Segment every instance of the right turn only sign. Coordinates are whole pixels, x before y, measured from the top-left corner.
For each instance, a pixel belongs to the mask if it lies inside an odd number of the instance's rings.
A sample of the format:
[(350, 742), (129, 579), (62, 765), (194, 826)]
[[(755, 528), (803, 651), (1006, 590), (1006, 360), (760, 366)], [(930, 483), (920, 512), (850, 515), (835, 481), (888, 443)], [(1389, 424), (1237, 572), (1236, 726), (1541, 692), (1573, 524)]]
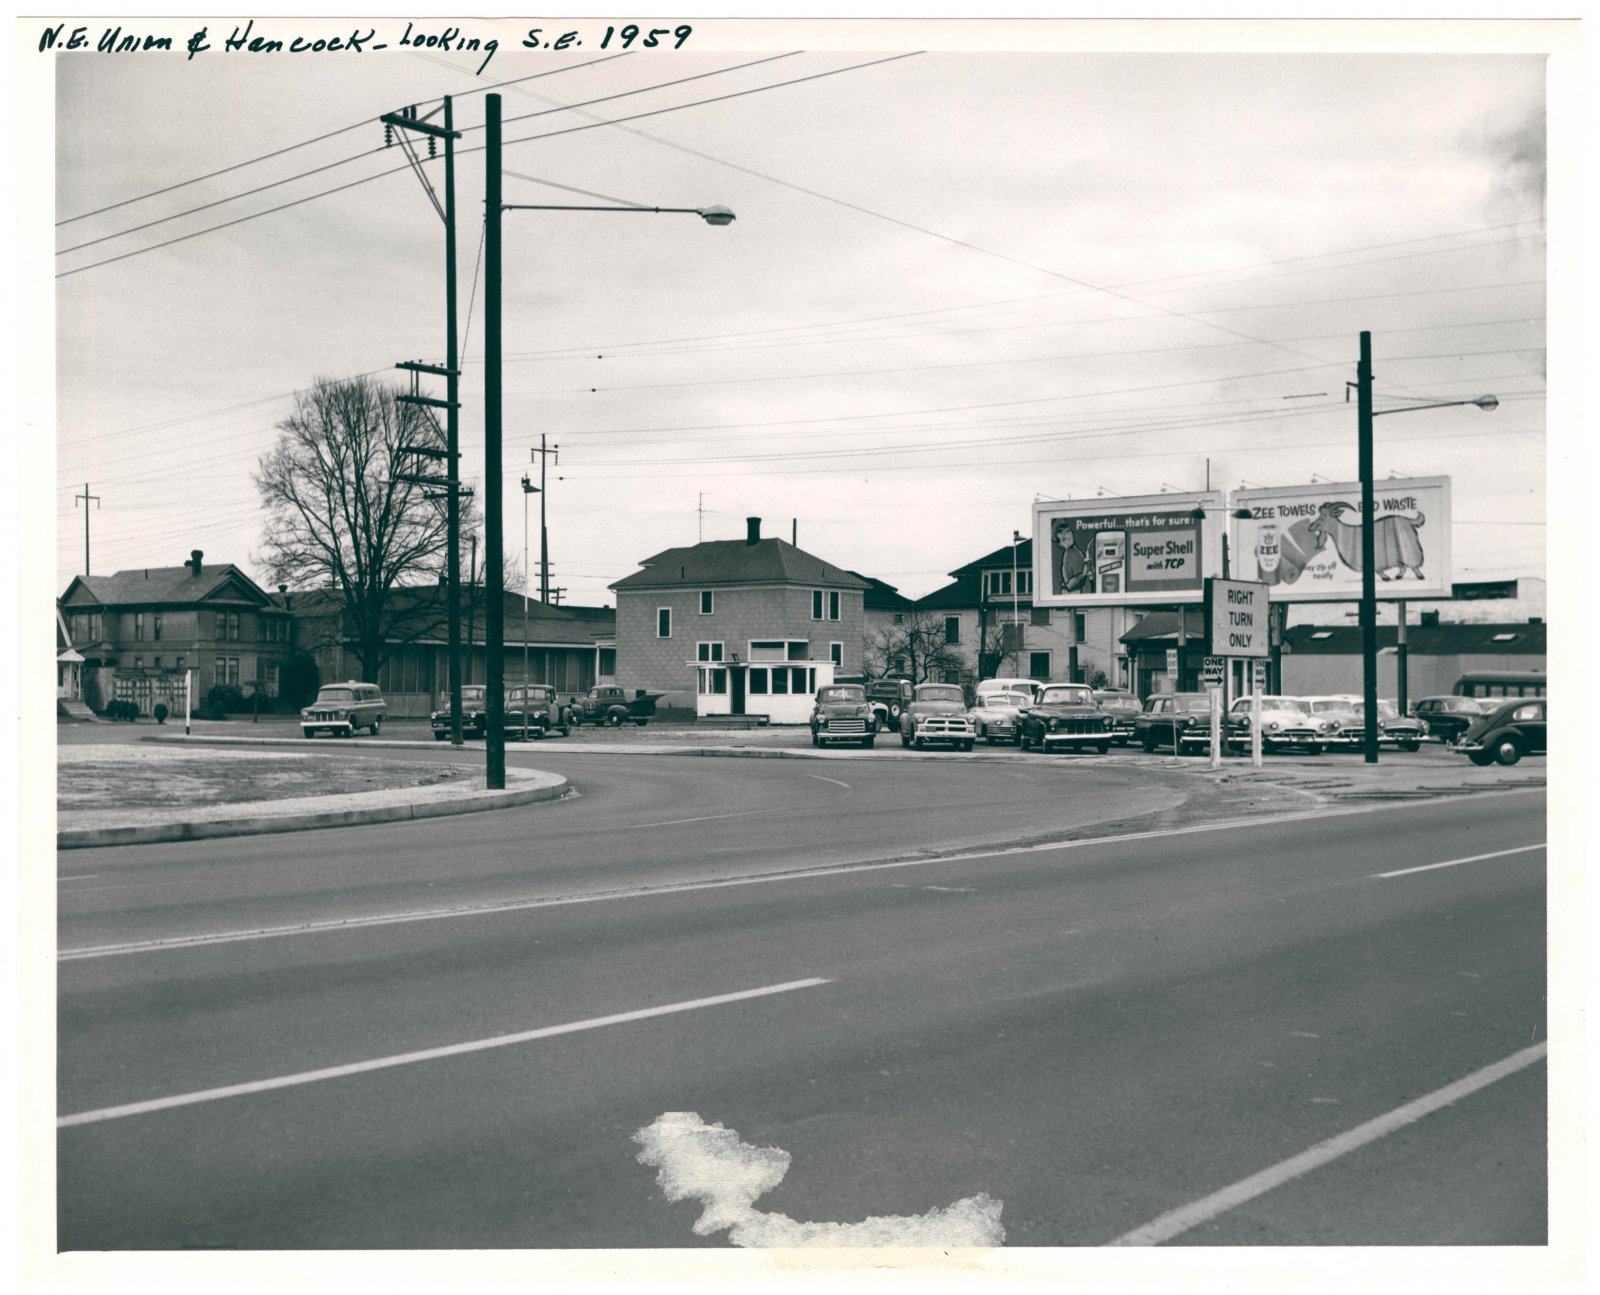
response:
[(1205, 595), (1205, 613), (1210, 636), (1209, 641), (1210, 651), (1220, 657), (1263, 658), (1269, 655), (1268, 587), (1262, 583), (1217, 579), (1206, 580)]

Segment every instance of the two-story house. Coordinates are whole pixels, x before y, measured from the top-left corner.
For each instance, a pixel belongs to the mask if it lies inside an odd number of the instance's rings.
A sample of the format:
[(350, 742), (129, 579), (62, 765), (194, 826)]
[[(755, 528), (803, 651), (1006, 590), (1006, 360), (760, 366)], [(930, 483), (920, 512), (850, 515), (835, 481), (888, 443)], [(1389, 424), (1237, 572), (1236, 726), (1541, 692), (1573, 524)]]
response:
[(816, 689), (840, 674), (861, 673), (866, 580), (779, 539), (760, 537), (760, 518), (748, 518), (746, 539), (711, 541), (665, 550), (640, 561), (641, 570), (610, 585), (616, 594), (616, 681), (621, 687), (663, 693), (662, 705), (694, 708), (697, 715), (763, 715), (776, 723), (803, 723), (809, 718)]
[(277, 695), (279, 670), (291, 651), (290, 617), (282, 604), (233, 564), (205, 567), (202, 551), (194, 550), (188, 563), (175, 567), (130, 569), (103, 576), (75, 576), (60, 599), (75, 649), (82, 657), (82, 696), (94, 709), (103, 709), (112, 700), (134, 701), (147, 714), (159, 702), (181, 711), (186, 671), (194, 672), (194, 700), (198, 703), (215, 684), (232, 685), (270, 697)]
[(1032, 540), (1024, 539), (997, 549), (950, 572), (953, 582), (917, 600), (917, 613), (944, 620), (944, 639), (953, 658), (960, 658), (961, 682), (1008, 675), (1055, 681), (1096, 682), (1102, 675), (1108, 687), (1126, 687), (1130, 678), (1128, 656), (1120, 637), (1136, 620), (1138, 614), (1122, 607), (1049, 608), (1034, 606)]

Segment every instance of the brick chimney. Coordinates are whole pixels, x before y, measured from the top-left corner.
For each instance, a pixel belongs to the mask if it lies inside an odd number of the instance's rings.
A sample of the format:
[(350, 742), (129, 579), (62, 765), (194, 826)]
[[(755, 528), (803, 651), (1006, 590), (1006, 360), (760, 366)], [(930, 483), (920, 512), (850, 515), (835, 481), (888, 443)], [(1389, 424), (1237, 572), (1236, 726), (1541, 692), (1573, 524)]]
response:
[(757, 517), (747, 517), (747, 545), (757, 545), (761, 539), (761, 519)]
[(191, 556), (190, 560), (187, 564), (191, 569), (194, 576), (199, 577), (202, 573), (202, 565), (203, 551), (196, 549), (191, 551)]

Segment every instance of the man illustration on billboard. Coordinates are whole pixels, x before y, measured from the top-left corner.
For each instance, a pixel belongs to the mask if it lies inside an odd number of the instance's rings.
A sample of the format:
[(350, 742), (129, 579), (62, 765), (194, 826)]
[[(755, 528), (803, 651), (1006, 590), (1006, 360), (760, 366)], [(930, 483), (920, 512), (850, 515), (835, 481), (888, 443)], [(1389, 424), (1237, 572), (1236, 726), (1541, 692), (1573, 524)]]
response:
[(1088, 588), (1092, 574), (1092, 567), (1089, 561), (1087, 551), (1078, 547), (1078, 538), (1072, 527), (1071, 519), (1056, 522), (1055, 529), (1055, 541), (1061, 552), (1059, 567), (1061, 587), (1059, 592), (1066, 593), (1091, 592)]

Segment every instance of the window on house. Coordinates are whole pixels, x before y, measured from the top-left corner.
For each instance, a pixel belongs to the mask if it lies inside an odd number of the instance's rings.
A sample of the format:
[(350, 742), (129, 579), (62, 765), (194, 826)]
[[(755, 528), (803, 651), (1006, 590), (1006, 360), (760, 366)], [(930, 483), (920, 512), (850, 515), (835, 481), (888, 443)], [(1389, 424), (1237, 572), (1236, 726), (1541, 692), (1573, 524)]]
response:
[(185, 669), (185, 657), (181, 656), (175, 657), (175, 669), (181, 672)]
[(1084, 643), (1086, 639), (1086, 621), (1085, 614), (1081, 612), (1073, 612), (1073, 638), (1076, 643)]
[(906, 658), (903, 656), (895, 656), (890, 663), (890, 667), (893, 673), (901, 675), (906, 674)]
[(894, 612), (892, 619), (892, 623), (896, 625), (900, 625), (904, 623), (904, 614), (900, 612)]
[(1030, 623), (1034, 626), (1049, 626), (1051, 622), (1050, 609), (1042, 607), (1033, 607), (1030, 612)]
[(813, 590), (811, 596), (812, 600), (811, 619), (819, 620), (823, 619), (823, 590)]
[(991, 597), (1001, 596), (1006, 597), (1011, 596), (1012, 574), (1009, 570), (988, 572), (988, 591)]
[(135, 669), (142, 669), (143, 665), (143, 658), (139, 656), (135, 656), (133, 665)]
[(763, 667), (752, 667), (748, 673), (748, 691), (752, 694), (766, 695), (769, 690), (769, 671)]
[(958, 644), (960, 640), (960, 616), (950, 616), (945, 618), (945, 644)]
[(671, 608), (659, 608), (657, 615), (657, 637), (666, 638), (671, 637)]
[(962, 681), (960, 669), (951, 669), (943, 671), (943, 683), (960, 685)]
[(1504, 632), (1492, 636), (1492, 642), (1502, 643), (1515, 641), (1519, 637), (1516, 633)]
[(269, 698), (278, 696), (279, 665), (275, 662), (268, 662), (264, 664), (263, 676), (264, 688)]
[(704, 615), (714, 614), (714, 591), (707, 590), (699, 592), (699, 614)]
[(1032, 593), (1032, 571), (1025, 569), (1020, 569), (1017, 574), (1017, 588), (1020, 596), (1029, 597)]
[(1041, 680), (1049, 680), (1051, 672), (1051, 653), (1047, 651), (1035, 651), (1029, 653), (1029, 676), (1034, 679)]
[(809, 642), (805, 640), (790, 640), (787, 644), (787, 659), (793, 661), (802, 661), (810, 659), (810, 653)]
[(830, 643), (830, 658), (834, 666), (842, 669), (843, 663), (843, 643), (839, 641), (834, 641)]
[(841, 593), (837, 591), (828, 591), (828, 619), (835, 622), (841, 618)]
[(161, 614), (157, 613), (153, 615), (153, 640), (160, 641), (162, 636), (163, 618)]
[(720, 641), (702, 641), (697, 644), (697, 661), (702, 662), (720, 662), (724, 660), (724, 643)]
[(240, 621), (238, 612), (228, 612), (227, 617), (227, 637), (229, 641), (239, 641), (240, 635)]
[(703, 695), (727, 695), (727, 677), (728, 671), (724, 668), (707, 668), (698, 670), (700, 683), (699, 692)]
[(227, 660), (225, 657), (219, 657), (214, 659), (214, 684), (221, 685), (226, 682)]
[(789, 690), (789, 669), (779, 668), (771, 670), (771, 690), (773, 694), (787, 694)]
[(240, 658), (231, 656), (227, 661), (227, 675), (226, 682), (230, 685), (237, 686), (241, 683)]
[(133, 639), (140, 641), (144, 640), (144, 617), (143, 613), (135, 613), (133, 617), (134, 629)]

